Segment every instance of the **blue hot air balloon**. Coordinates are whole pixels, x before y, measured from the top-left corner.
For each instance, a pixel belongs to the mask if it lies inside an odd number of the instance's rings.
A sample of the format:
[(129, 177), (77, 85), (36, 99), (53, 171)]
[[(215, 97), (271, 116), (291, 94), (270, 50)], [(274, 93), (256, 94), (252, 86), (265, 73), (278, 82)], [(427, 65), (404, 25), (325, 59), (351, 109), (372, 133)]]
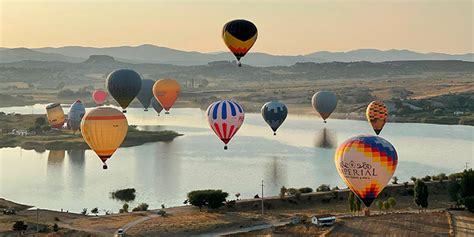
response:
[(275, 101), (270, 101), (272, 102), (268, 102), (262, 106), (261, 111), (262, 116), (265, 121), (271, 128), (274, 132), (274, 135), (276, 135), (276, 131), (281, 125), (283, 123), (287, 116), (288, 112), (287, 108), (283, 103)]
[(86, 111), (84, 106), (80, 100), (76, 100), (70, 107), (68, 115), (67, 126), (70, 129), (74, 131), (77, 131), (80, 127), (80, 125), (82, 118), (84, 115)]
[(154, 110), (157, 112), (158, 116), (159, 116), (161, 112), (163, 109), (163, 108), (160, 103), (159, 103), (155, 97), (154, 96), (151, 100), (151, 104)]
[(144, 111), (148, 111), (148, 106), (149, 108), (150, 104), (152, 97), (154, 97), (153, 92), (153, 86), (155, 82), (154, 80), (148, 79), (144, 79), (143, 81), (142, 79), (141, 89), (138, 95), (137, 94), (137, 98), (144, 108)]
[(131, 102), (138, 94), (141, 89), (142, 80), (139, 74), (133, 70), (127, 69), (120, 69), (115, 71), (114, 71), (108, 75), (106, 84), (110, 95), (115, 99), (122, 108), (124, 113), (126, 113), (126, 109)]

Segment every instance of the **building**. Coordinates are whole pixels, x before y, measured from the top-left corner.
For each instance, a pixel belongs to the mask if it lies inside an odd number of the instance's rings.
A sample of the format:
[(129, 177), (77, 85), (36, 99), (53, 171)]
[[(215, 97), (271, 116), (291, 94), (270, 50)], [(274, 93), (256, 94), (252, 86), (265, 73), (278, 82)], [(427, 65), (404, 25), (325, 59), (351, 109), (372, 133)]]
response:
[(312, 224), (319, 226), (330, 226), (334, 224), (336, 220), (336, 217), (330, 214), (323, 214), (321, 215), (315, 215), (311, 217), (311, 220)]

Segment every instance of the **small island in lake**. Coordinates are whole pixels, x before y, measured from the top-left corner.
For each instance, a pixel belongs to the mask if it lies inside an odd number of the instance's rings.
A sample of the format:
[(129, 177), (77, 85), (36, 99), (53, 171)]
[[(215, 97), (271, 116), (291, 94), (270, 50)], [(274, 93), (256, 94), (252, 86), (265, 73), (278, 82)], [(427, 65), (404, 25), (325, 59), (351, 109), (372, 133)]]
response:
[[(52, 129), (47, 122), (45, 115), (35, 115), (7, 114), (0, 112), (0, 148), (9, 147), (20, 147), (24, 149), (33, 150), (80, 149), (90, 149), (79, 131), (74, 132), (70, 130), (56, 130)], [(171, 141), (175, 138), (182, 135), (174, 131), (140, 131), (134, 126), (129, 126), (127, 135), (121, 147), (128, 147), (141, 145), (150, 142), (166, 142)]]

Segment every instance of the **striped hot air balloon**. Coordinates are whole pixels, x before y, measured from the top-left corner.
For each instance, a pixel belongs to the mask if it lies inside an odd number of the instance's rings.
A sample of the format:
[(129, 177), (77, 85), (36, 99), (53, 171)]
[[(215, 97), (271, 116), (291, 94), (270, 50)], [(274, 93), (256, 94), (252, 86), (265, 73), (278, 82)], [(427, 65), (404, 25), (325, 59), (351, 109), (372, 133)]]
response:
[(366, 110), (366, 116), (369, 123), (372, 127), (377, 135), (379, 135), (385, 124), (388, 118), (388, 110), (384, 103), (381, 101), (372, 101), (368, 106)]
[(68, 115), (67, 126), (67, 127), (75, 132), (76, 131), (80, 128), (81, 121), (83, 117), (85, 114), (85, 108), (84, 106), (80, 100), (76, 100), (70, 107)]
[(110, 158), (122, 143), (128, 131), (128, 125), (126, 117), (123, 113), (116, 109), (108, 107), (98, 107), (88, 112), (83, 118), (81, 124), (81, 132), (84, 139), (91, 149), (95, 151), (95, 152), (103, 162), (103, 168), (107, 170), (106, 160)]
[(240, 59), (245, 56), (250, 49), (256, 41), (258, 35), (257, 28), (252, 22), (245, 20), (241, 19), (237, 19), (229, 22), (224, 25), (222, 33), (222, 37), (226, 45), (236, 58), (238, 62), (239, 67), (241, 66)]
[(51, 103), (46, 106), (47, 116), (48, 121), (51, 127), (54, 128), (60, 129), (64, 125), (65, 119), (65, 115), (63, 110), (60, 104), (58, 103)]
[(398, 162), (398, 158), (397, 153), (393, 145), (381, 137), (369, 135), (361, 135), (349, 139), (342, 143), (337, 149), (335, 155), (335, 164), (339, 174), (343, 180), (348, 186), (364, 203), (368, 208), (377, 197), (388, 183), (392, 177), (396, 169)]
[(209, 125), (215, 133), (225, 144), (224, 149), (227, 149), (227, 145), (232, 138), (237, 132), (243, 123), (244, 119), (244, 111), (241, 105), (235, 101), (227, 100), (223, 100), (212, 103), (208, 108), (207, 111), (207, 117)]

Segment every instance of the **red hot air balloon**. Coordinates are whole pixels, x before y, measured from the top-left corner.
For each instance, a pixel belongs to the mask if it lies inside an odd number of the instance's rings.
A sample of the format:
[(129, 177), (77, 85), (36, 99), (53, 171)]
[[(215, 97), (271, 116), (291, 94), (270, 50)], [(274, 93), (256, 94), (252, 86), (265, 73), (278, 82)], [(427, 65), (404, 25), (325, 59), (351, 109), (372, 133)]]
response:
[(107, 97), (107, 93), (105, 91), (98, 89), (99, 90), (95, 90), (92, 94), (92, 97), (96, 105), (100, 105), (104, 104), (105, 101)]

